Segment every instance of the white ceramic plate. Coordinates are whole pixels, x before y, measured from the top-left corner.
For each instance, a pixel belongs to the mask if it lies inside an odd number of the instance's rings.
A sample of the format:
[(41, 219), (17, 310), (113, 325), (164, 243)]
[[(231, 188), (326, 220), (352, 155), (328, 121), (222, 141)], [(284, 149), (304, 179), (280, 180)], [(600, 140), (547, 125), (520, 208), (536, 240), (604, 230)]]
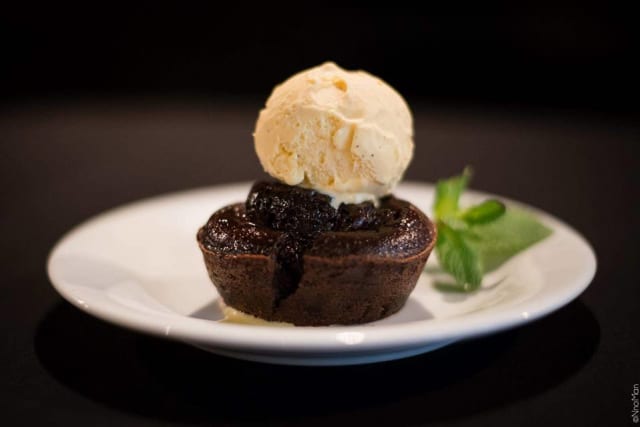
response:
[[(576, 298), (592, 280), (596, 267), (596, 258), (588, 243), (569, 226), (549, 215), (531, 208), (541, 221), (555, 231), (550, 237), (510, 260), (499, 269), (486, 276), (481, 290), (471, 294), (442, 293), (432, 288), (432, 278), (424, 273), (405, 307), (398, 313), (384, 320), (364, 325), (332, 327), (276, 327), (221, 323), (222, 314), (218, 305), (219, 297), (207, 275), (195, 237), (197, 230), (215, 210), (229, 203), (245, 200), (250, 184), (244, 183), (193, 190), (144, 200), (106, 212), (71, 230), (53, 249), (48, 262), (48, 273), (54, 286), (62, 296), (79, 308), (97, 317), (124, 327), (185, 342), (218, 354), (250, 360), (284, 364), (311, 365), (339, 365), (365, 363), (396, 359), (430, 351), (464, 338), (494, 332), (519, 325), (548, 314)], [(429, 213), (433, 196), (433, 185), (406, 182), (395, 193)], [(493, 196), (468, 191), (463, 202), (471, 202)], [(428, 264), (436, 262), (433, 255)]]

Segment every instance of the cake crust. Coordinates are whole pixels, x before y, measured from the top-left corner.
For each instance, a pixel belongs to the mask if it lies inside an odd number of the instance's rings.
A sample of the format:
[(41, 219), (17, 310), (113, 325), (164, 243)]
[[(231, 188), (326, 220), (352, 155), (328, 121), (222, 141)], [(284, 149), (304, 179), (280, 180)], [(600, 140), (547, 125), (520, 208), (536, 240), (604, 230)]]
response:
[(371, 322), (386, 317), (400, 310), (413, 290), (436, 241), (436, 229), (432, 222), (417, 208), (408, 202), (390, 196), (384, 199), (378, 208), (362, 207), (350, 216), (356, 219), (369, 215), (368, 219), (353, 222), (347, 217), (337, 217), (328, 225), (320, 225), (315, 232), (306, 231), (304, 237), (292, 232), (289, 226), (273, 228), (272, 224), (265, 223), (251, 209), (251, 192), (246, 205), (241, 203), (224, 207), (213, 214), (205, 226), (200, 229), (197, 236), (209, 276), (226, 304), (239, 310), (266, 320), (292, 323), (299, 326), (344, 325)]

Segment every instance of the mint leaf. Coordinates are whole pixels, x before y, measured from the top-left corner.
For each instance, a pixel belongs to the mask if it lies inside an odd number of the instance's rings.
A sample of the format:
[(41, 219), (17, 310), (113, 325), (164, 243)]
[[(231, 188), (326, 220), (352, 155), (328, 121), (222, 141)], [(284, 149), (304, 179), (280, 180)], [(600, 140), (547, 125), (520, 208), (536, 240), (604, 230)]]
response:
[(488, 200), (467, 209), (460, 214), (460, 218), (467, 224), (472, 225), (487, 223), (496, 220), (505, 213), (506, 209), (505, 205), (501, 202), (496, 200)]
[(477, 254), (484, 271), (491, 271), (498, 267), (510, 258), (525, 249), (550, 235), (553, 231), (542, 224), (530, 213), (521, 209), (509, 207), (504, 214), (494, 221), (475, 225), (466, 234), (466, 242)]
[(468, 182), (471, 176), (471, 169), (467, 167), (461, 175), (438, 181), (436, 188), (434, 207), (435, 217), (441, 219), (453, 216), (457, 213), (458, 209), (459, 199), (462, 193), (466, 188)]
[(480, 260), (475, 250), (468, 244), (462, 231), (454, 229), (442, 221), (438, 221), (438, 239), (436, 245), (436, 252), (441, 265), (443, 269), (453, 275), (459, 285), (466, 291), (471, 291), (478, 288), (482, 280), (482, 269)]

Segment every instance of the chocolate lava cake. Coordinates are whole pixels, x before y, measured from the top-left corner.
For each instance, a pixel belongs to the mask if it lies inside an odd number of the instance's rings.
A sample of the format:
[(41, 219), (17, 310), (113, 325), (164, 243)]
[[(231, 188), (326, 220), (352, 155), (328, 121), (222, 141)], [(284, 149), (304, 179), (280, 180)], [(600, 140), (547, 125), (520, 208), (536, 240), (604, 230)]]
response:
[(436, 228), (423, 213), (410, 203), (391, 196), (382, 197), (377, 208), (370, 202), (355, 204), (341, 204), (338, 209), (332, 208), (330, 197), (313, 190), (272, 182), (258, 182), (252, 188), (245, 203), (233, 204), (218, 210), (198, 232), (197, 237), (209, 275), (225, 303), (230, 307), (269, 321), (289, 322), (299, 326), (343, 325), (370, 322), (389, 316), (402, 308), (418, 279), (436, 240)]

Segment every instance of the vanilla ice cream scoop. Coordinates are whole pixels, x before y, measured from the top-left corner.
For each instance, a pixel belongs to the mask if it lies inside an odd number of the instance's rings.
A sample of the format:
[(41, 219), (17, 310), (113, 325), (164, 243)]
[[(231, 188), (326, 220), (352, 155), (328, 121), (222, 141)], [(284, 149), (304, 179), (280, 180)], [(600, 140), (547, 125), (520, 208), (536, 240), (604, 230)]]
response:
[(385, 82), (363, 71), (347, 71), (329, 62), (296, 74), (274, 89), (258, 119), (254, 135), (256, 152), (265, 171), (275, 178), (289, 185), (298, 185), (316, 190), (332, 197), (334, 208), (341, 203), (357, 203), (367, 200), (373, 200), (390, 193), (400, 180), (413, 155), (413, 129), (411, 112), (403, 98)]

